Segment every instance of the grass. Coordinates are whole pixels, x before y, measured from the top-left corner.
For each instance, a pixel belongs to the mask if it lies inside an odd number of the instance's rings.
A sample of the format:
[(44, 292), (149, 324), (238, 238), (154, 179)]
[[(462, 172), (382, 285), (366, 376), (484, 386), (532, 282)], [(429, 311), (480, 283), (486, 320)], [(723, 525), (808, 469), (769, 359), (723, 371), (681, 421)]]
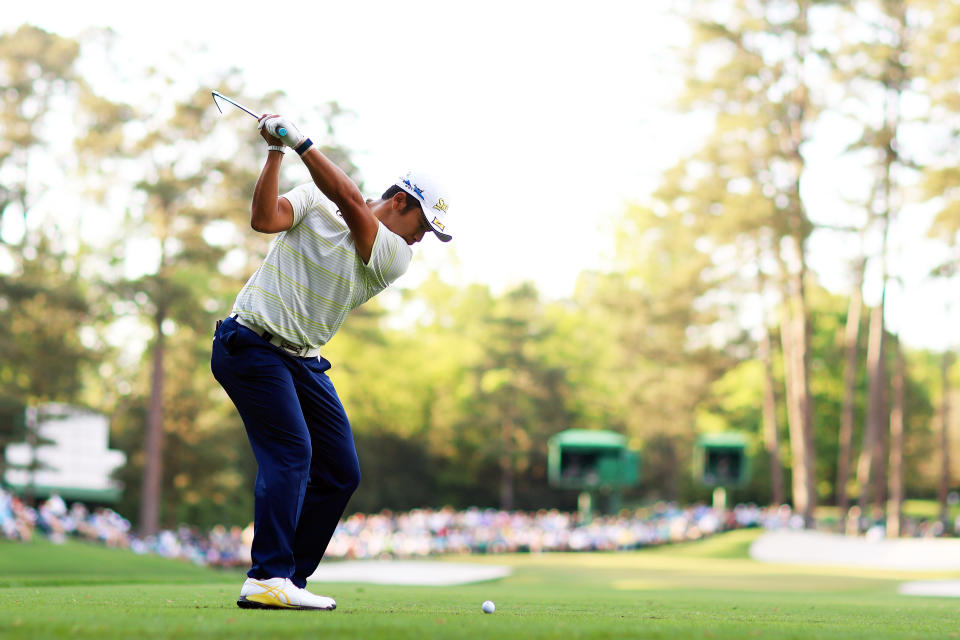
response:
[(127, 584), (167, 584), (221, 581), (235, 583), (238, 578), (242, 580), (242, 572), (227, 572), (215, 571), (180, 561), (174, 561), (153, 555), (137, 555), (129, 551), (112, 549), (98, 545), (71, 541), (64, 545), (55, 545), (43, 539), (29, 544), (0, 541), (0, 588), (10, 587)]
[[(450, 559), (512, 565), (514, 575), (496, 582), (441, 588), (343, 584), (311, 585), (315, 591), (338, 598), (336, 612), (243, 611), (234, 606), (243, 572), (210, 570), (179, 562), (75, 543), (57, 546), (42, 541), (27, 545), (0, 542), (0, 639), (65, 638), (263, 638), (300, 637), (417, 639), (436, 638), (666, 638), (677, 640), (688, 638), (960, 638), (960, 609), (954, 599), (906, 597), (895, 592), (903, 580), (935, 577), (927, 574), (764, 565), (749, 560), (745, 551), (757, 532), (740, 530), (695, 543), (624, 553), (516, 555)], [(497, 602), (496, 614), (481, 614), (480, 603), (488, 598)]]

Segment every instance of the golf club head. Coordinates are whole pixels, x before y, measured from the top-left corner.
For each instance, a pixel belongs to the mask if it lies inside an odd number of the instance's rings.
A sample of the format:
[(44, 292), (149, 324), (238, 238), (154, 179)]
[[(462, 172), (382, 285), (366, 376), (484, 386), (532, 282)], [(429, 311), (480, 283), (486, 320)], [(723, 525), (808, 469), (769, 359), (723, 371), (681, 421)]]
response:
[(216, 91), (213, 91), (212, 94), (213, 100), (217, 108), (219, 113), (222, 114), (223, 112), (218, 99), (218, 95)]

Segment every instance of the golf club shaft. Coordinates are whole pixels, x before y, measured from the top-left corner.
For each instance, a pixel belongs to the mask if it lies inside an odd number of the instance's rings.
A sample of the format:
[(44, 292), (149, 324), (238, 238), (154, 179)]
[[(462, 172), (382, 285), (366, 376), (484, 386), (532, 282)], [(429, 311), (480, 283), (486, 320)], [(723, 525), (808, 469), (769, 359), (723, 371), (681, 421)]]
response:
[[(211, 91), (213, 98), (219, 109), (219, 104), (217, 101), (217, 97), (236, 107), (255, 118), (259, 120), (260, 116), (248, 108), (236, 101), (228, 97), (217, 91)], [(276, 131), (281, 137), (286, 135), (286, 128), (281, 128)]]
[(215, 103), (217, 102), (216, 98), (219, 98), (247, 113), (255, 118), (259, 119), (259, 115), (255, 113), (251, 110), (238, 102), (228, 97), (217, 91), (211, 91), (214, 98)]

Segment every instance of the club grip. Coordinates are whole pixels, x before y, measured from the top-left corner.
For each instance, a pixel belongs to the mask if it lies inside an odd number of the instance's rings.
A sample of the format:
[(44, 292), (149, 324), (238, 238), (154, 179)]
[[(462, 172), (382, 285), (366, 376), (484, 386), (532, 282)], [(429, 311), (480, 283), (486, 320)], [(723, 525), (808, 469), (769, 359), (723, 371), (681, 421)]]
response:
[(287, 135), (288, 131), (286, 127), (280, 126), (280, 122), (273, 120), (268, 120), (266, 124), (267, 131), (273, 136), (281, 138)]

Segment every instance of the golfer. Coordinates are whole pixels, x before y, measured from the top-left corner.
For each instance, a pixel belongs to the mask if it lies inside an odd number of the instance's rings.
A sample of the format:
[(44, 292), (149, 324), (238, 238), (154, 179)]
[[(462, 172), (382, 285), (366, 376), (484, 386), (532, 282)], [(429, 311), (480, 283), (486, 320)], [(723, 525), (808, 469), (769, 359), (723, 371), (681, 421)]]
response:
[[(361, 475), (349, 421), (327, 372), (331, 365), (320, 353), (351, 311), (390, 285), (406, 271), (413, 255), (410, 247), (432, 231), (445, 243), (451, 239), (446, 196), (427, 175), (411, 172), (387, 189), (378, 200), (365, 200), (355, 184), (285, 117), (267, 114), (260, 119), (260, 133), (268, 145), (267, 158), (253, 193), (251, 225), (257, 231), (277, 234), (262, 264), (238, 294), (230, 316), (218, 323), (213, 342), (211, 369), (234, 403), (242, 419), (257, 463), (252, 564), (237, 603), (242, 608), (335, 609), (335, 600), (306, 591), (306, 581), (318, 565)], [(314, 180), (279, 196), (277, 181), (286, 146), (296, 150)]]

